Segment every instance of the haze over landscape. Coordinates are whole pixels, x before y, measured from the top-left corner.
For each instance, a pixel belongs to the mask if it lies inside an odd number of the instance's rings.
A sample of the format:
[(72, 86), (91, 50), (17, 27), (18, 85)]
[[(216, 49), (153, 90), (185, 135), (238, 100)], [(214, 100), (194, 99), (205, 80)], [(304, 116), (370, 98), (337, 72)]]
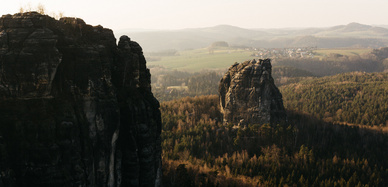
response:
[(128, 0), (113, 0), (108, 3), (103, 0), (84, 0), (80, 1), (74, 0), (32, 0), (21, 0), (3, 1), (0, 10), (1, 15), (18, 12), (20, 7), (28, 5), (35, 6), (40, 3), (46, 7), (47, 12), (63, 12), (65, 16), (76, 17), (84, 19), (88, 24), (95, 25), (102, 25), (115, 31), (126, 29), (147, 29), (170, 30), (190, 28), (200, 28), (226, 24), (244, 28), (288, 28), (329, 27), (337, 25), (345, 25), (352, 22), (370, 25), (388, 25), (386, 21), (388, 17), (386, 9), (388, 2), (383, 0), (343, 0), (339, 1), (333, 0), (297, 0), (293, 1), (283, 0), (268, 1), (258, 0), (202, 0), (190, 1), (168, 0), (144, 0), (140, 1)]

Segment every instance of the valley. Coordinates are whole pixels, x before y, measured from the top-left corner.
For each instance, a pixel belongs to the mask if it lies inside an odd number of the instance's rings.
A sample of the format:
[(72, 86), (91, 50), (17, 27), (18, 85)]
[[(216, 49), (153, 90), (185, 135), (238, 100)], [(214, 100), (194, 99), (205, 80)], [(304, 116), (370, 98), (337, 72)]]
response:
[[(282, 95), (288, 118), (288, 122), (275, 125), (256, 123), (250, 123), (244, 126), (236, 123), (223, 124), (218, 84), (232, 62), (227, 63), (227, 58), (237, 58), (254, 59), (253, 49), (233, 49), (223, 47), (210, 54), (206, 48), (181, 52), (177, 55), (168, 57), (171, 63), (163, 60), (149, 62), (153, 76), (153, 93), (161, 101), (162, 121), (162, 156), (164, 172), (163, 181), (166, 186), (378, 186), (388, 185), (388, 164), (384, 158), (387, 154), (388, 127), (388, 81), (386, 48), (376, 49), (366, 49), (362, 48), (318, 49), (312, 50), (314, 57), (307, 58), (284, 56), (273, 59), (272, 76)], [(183, 60), (189, 56), (192, 60)]]

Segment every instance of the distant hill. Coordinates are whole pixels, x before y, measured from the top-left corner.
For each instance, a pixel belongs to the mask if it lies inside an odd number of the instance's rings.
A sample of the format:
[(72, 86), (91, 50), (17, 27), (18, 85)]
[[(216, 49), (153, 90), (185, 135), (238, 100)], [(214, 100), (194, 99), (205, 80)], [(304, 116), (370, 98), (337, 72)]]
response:
[(384, 28), (388, 29), (388, 25), (375, 25), (375, 26)]
[(333, 121), (354, 124), (372, 126), (388, 126), (388, 103), (386, 102), (388, 98), (387, 94), (388, 90), (388, 73), (371, 73), (354, 72), (350, 73), (340, 74), (333, 76), (307, 79), (294, 84), (288, 84), (279, 88), (282, 93), (285, 107), (290, 110), (300, 111), (315, 115), (318, 119), (324, 119), (327, 121)]
[(240, 40), (245, 41), (247, 40), (250, 41), (250, 38), (263, 38), (271, 35), (262, 31), (258, 31), (246, 29), (241, 28), (227, 25), (220, 25), (218, 26), (205, 28), (185, 29), (181, 30), (163, 31), (132, 32), (123, 30), (116, 33), (116, 36), (127, 35), (134, 40), (142, 44), (143, 47), (146, 52), (155, 51), (159, 51), (169, 49), (184, 50), (189, 49), (193, 49), (206, 47), (210, 45), (216, 41), (231, 41), (232, 43), (236, 43), (232, 41)]
[(290, 29), (246, 29), (228, 25), (220, 25), (213, 27), (184, 29), (180, 30), (161, 31), (157, 30), (151, 31), (131, 30), (129, 29), (116, 31), (116, 36), (127, 35), (134, 40), (142, 44), (145, 52), (154, 52), (168, 49), (183, 50), (201, 48), (207, 47), (216, 41), (225, 41), (231, 46), (241, 46), (265, 48), (299, 47), (312, 46), (316, 46), (320, 48), (353, 47), (367, 47), (376, 48), (388, 46), (388, 28), (381, 26), (373, 26), (356, 23), (351, 23), (346, 25), (342, 25), (326, 28), (312, 28)]

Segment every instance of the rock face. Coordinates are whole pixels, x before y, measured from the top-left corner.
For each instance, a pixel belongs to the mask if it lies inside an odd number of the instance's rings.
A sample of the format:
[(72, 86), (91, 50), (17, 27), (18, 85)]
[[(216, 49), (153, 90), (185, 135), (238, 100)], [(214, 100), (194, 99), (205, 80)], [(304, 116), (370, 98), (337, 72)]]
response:
[(150, 85), (150, 74), (141, 47), (126, 36), (122, 36), (117, 46), (113, 32), (100, 26), (92, 27), (79, 18), (63, 18), (59, 20), (33, 12), (20, 14), (7, 15), (0, 17), (0, 187), (27, 186), (107, 186), (111, 187), (126, 186), (159, 186), (161, 175), (161, 150), (160, 143), (161, 121), (158, 101), (153, 96)]
[(256, 60), (246, 61), (240, 64), (236, 63), (232, 65), (221, 80), (219, 87), (219, 91), (221, 108), (224, 123), (261, 124), (273, 124), (280, 123), (286, 120), (286, 113), (283, 104), (282, 96), (275, 84), (271, 74), (272, 67), (269, 59), (262, 60), (260, 59), (258, 63)]

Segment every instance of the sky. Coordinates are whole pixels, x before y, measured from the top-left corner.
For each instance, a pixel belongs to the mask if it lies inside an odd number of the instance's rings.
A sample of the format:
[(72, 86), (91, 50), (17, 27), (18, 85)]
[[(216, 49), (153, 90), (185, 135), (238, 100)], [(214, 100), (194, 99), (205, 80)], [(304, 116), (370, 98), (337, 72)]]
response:
[(87, 23), (93, 25), (100, 25), (114, 30), (131, 29), (147, 29), (170, 30), (189, 28), (197, 28), (210, 27), (218, 25), (231, 25), (244, 28), (296, 28), (319, 27), (328, 27), (338, 25), (345, 25), (352, 22), (370, 25), (388, 25), (388, 0), (268, 0), (264, 1), (260, 0), (0, 0), (0, 15), (18, 13), (21, 7), (29, 6), (36, 7), (40, 4), (44, 6), (48, 15), (52, 12), (57, 13), (62, 12), (65, 16), (82, 18)]

